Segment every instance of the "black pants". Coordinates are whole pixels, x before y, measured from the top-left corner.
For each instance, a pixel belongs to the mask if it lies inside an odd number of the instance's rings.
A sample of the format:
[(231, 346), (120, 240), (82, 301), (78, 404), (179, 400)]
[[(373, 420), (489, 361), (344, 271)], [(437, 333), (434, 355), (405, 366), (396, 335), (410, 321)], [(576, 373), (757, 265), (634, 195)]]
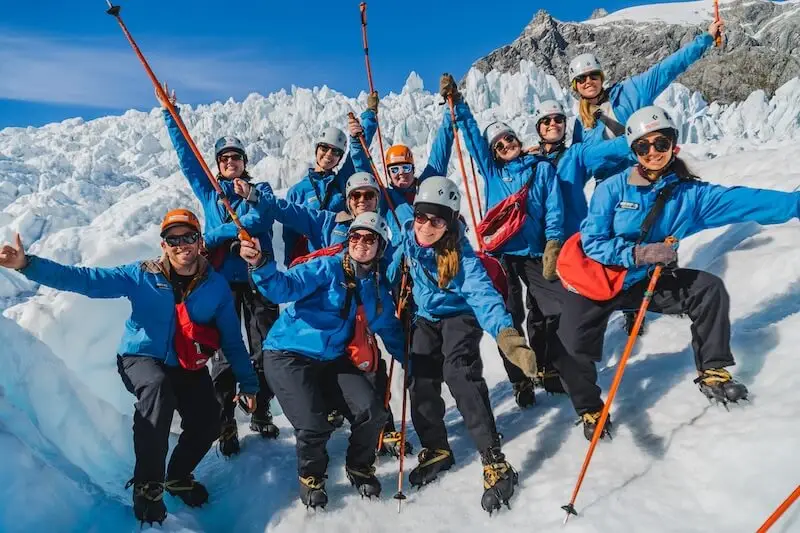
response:
[[(389, 379), (387, 365), (382, 356), (379, 361), (378, 369), (373, 373), (364, 374), (372, 385), (374, 389), (376, 396), (383, 406), (386, 398), (385, 397)], [(384, 432), (391, 432), (396, 430), (393, 414), (391, 410), (391, 405), (387, 409), (387, 416), (384, 428)], [(402, 365), (396, 362), (395, 365), (396, 370), (402, 371)]]
[[(279, 308), (264, 298), (257, 290), (247, 283), (235, 283), (230, 285), (233, 293), (236, 312), (240, 319), (244, 319), (247, 341), (249, 352), (259, 379), (260, 390), (257, 396), (257, 409), (256, 414), (266, 412), (270, 401), (274, 395), (264, 377), (262, 361), (263, 357), (263, 342), (271, 327), (278, 318)], [(223, 424), (234, 420), (236, 381), (231, 366), (222, 352), (218, 351), (212, 360), (212, 377), (218, 401), (220, 405), (220, 419)]]
[(500, 444), (488, 393), (488, 388), (482, 374), (483, 368), (479, 350), (479, 343), (483, 333), (475, 317), (470, 314), (462, 314), (433, 322), (420, 317), (416, 319), (411, 348), (411, 379), (409, 385), (412, 420), (422, 446), (431, 449), (449, 449), (444, 419), (445, 405), (441, 395), (441, 382), (447, 384), (477, 449), (482, 452)]
[(299, 476), (322, 476), (326, 473), (328, 461), (326, 444), (334, 428), (328, 421), (327, 414), (333, 406), (338, 407), (350, 423), (351, 433), (346, 460), (348, 465), (359, 467), (369, 466), (374, 463), (378, 438), (386, 419), (383, 402), (365, 374), (352, 365), (344, 356), (331, 362), (320, 361), (295, 353), (280, 351), (269, 351), (264, 354), (264, 371), (287, 418), (295, 429)]
[[(709, 273), (690, 269), (678, 269), (661, 275), (648, 310), (652, 312), (671, 315), (685, 313), (691, 320), (692, 343), (694, 350), (697, 370), (722, 368), (734, 364), (730, 345), (729, 297), (721, 279)], [(559, 330), (559, 334), (569, 355), (559, 362), (558, 369), (576, 410), (580, 414), (602, 410), (601, 390), (597, 385), (597, 376), (595, 364), (602, 359), (604, 337), (609, 317), (616, 310), (623, 308), (639, 308), (649, 280), (644, 279), (608, 302), (597, 302), (569, 292), (562, 315), (562, 323), (570, 325)]]
[(220, 432), (220, 422), (217, 416), (218, 407), (208, 370), (189, 371), (179, 367), (170, 367), (149, 356), (126, 355), (117, 357), (118, 371), (127, 390), (136, 396), (133, 430), (135, 458), (134, 480), (138, 482), (162, 482), (165, 478), (165, 464), (169, 446), (170, 429), (175, 409), (182, 416), (182, 431), (166, 470), (166, 479), (182, 479), (190, 474), (208, 451)]

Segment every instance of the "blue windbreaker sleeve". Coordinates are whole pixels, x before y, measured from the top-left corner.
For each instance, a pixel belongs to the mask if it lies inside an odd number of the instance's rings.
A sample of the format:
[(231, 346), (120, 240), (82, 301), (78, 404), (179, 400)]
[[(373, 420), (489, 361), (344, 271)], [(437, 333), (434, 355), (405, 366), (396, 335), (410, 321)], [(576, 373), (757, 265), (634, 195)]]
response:
[(371, 327), (374, 333), (380, 336), (386, 348), (394, 359), (402, 363), (403, 361), (405, 349), (405, 334), (403, 326), (401, 322), (395, 315), (395, 307), (390, 294), (384, 288), (381, 295), (382, 303), (382, 313)]
[(634, 76), (622, 82), (622, 90), (632, 97), (635, 93), (636, 98), (631, 99), (638, 103), (637, 108), (651, 105), (658, 95), (662, 93), (675, 79), (683, 73), (695, 62), (700, 59), (707, 49), (713, 45), (713, 37), (707, 32), (698, 36), (691, 42), (666, 58), (643, 73)]
[(582, 143), (572, 146), (571, 149), (577, 149), (579, 157), (586, 169), (586, 174), (582, 177), (584, 186), (593, 175), (601, 173), (607, 175), (618, 173), (633, 165), (637, 162), (636, 157), (628, 146), (626, 136), (621, 137), (596, 143)]
[(544, 184), (546, 199), (545, 230), (545, 236), (547, 240), (553, 240), (564, 242), (564, 207), (557, 176), (552, 164), (548, 162), (542, 162), (537, 165), (537, 181)]
[[(292, 229), (284, 225), (282, 229), (282, 237), (284, 242), (285, 260), (285, 265), (289, 266), (292, 261), (290, 254), (293, 250), (297, 242), (301, 235)], [(293, 203), (300, 204), (302, 201), (299, 190), (296, 186), (292, 186), (289, 190), (286, 196), (286, 201)]]
[[(214, 227), (207, 231), (203, 236), (204, 241), (208, 249), (212, 249), (222, 245), (226, 241), (238, 238), (238, 229), (233, 222), (229, 222)], [(249, 224), (245, 224), (245, 217), (241, 217), (240, 220), (248, 231), (252, 231), (253, 222), (251, 217)]]
[[(304, 235), (315, 249), (323, 248), (328, 245), (335, 221), (336, 214), (329, 211), (315, 210), (274, 197), (265, 195), (259, 202), (257, 208), (262, 218), (270, 216), (288, 228), (296, 232), (300, 235)], [(242, 220), (249, 220), (247, 214)]]
[(232, 294), (229, 290), (223, 290), (224, 294), (216, 311), (214, 319), (220, 334), (221, 349), (232, 368), (236, 379), (240, 384), (240, 390), (245, 393), (256, 394), (259, 390), (259, 383), (249, 356), (244, 344), (241, 332), (241, 323), (236, 314)]
[(703, 182), (694, 184), (697, 192), (696, 230), (691, 233), (696, 233), (704, 229), (717, 227), (728, 224), (740, 222), (751, 221), (764, 225), (784, 223), (799, 216), (798, 205), (800, 198), (800, 192), (785, 192), (736, 186), (730, 188)]
[(438, 129), (432, 145), (427, 164), (423, 171), (418, 178), (420, 183), (430, 176), (447, 176), (447, 171), (454, 141), (454, 136), (451, 117), (449, 107), (445, 105), (442, 122)]
[(403, 241), (400, 241), (395, 249), (389, 265), (386, 271), (386, 278), (390, 286), (395, 290), (399, 290), (402, 274), (402, 262), (404, 259), (405, 249), (405, 245)]
[(259, 268), (253, 270), (251, 274), (254, 283), (262, 295), (274, 303), (285, 303), (294, 302), (314, 293), (318, 288), (332, 284), (332, 275), (327, 269), (330, 263), (321, 259), (306, 262), (284, 272), (278, 271), (276, 262), (270, 261)]
[(55, 289), (77, 293), (92, 298), (118, 298), (128, 296), (136, 287), (140, 265), (137, 263), (109, 268), (100, 268), (80, 267), (63, 265), (53, 261), (33, 255), (28, 255), (28, 265), (20, 271), (26, 278), (38, 283)]
[(473, 158), (477, 165), (480, 173), (484, 179), (484, 189), (483, 193), (484, 203), (484, 209), (486, 209), (489, 195), (488, 186), (490, 180), (496, 178), (499, 174), (491, 149), (486, 142), (467, 104), (463, 100), (455, 105), (456, 121), (460, 128), (468, 151)]
[(592, 197), (590, 202), (588, 215), (581, 225), (581, 241), (584, 252), (587, 256), (604, 265), (620, 265), (628, 268), (635, 267), (633, 250), (636, 243), (614, 236), (613, 227), (615, 208), (620, 198), (616, 191), (613, 191), (609, 181), (599, 184)]
[(496, 338), (501, 330), (514, 327), (513, 320), (505, 305), (503, 298), (495, 288), (481, 261), (475, 254), (468, 240), (464, 237), (460, 240), (461, 252), (461, 266), (464, 270), (464, 279), (461, 289), (461, 294), (474, 311), (481, 328)]
[(172, 116), (167, 110), (163, 110), (163, 113), (169, 136), (178, 157), (181, 170), (189, 183), (195, 195), (200, 201), (204, 208), (210, 203), (213, 204), (216, 200), (216, 192), (179, 128)]
[[(349, 139), (349, 157), (351, 158), (354, 172), (362, 172), (373, 173), (369, 159), (369, 154), (365, 153), (358, 138), (350, 136)], [(377, 129), (377, 118), (374, 112), (367, 110), (361, 114), (361, 123), (364, 131), (365, 143), (369, 147)]]

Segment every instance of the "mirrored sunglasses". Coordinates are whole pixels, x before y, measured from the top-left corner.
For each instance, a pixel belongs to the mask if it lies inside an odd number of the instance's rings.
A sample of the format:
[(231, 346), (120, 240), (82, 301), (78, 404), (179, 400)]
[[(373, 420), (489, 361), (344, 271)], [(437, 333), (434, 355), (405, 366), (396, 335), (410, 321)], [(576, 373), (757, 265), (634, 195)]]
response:
[(174, 247), (182, 245), (186, 245), (195, 244), (198, 240), (201, 234), (197, 232), (191, 232), (186, 234), (165, 236), (163, 239), (170, 247)]

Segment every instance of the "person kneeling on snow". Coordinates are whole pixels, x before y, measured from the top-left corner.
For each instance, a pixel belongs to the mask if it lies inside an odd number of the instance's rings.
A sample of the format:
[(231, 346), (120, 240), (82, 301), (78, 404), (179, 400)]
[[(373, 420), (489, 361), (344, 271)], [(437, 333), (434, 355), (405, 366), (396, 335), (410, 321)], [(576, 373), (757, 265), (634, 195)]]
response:
[(458, 216), (461, 196), (455, 183), (445, 177), (433, 176), (422, 183), (414, 201), (414, 218), (404, 225), (402, 239), (387, 275), (396, 285), (406, 268), (411, 279), (413, 299), (417, 309), (411, 343), (410, 381), (409, 385), (412, 421), (422, 444), (418, 465), (410, 472), (409, 481), (414, 486), (424, 485), (436, 479), (439, 472), (451, 468), (455, 461), (448, 440), (444, 421), (445, 405), (441, 395), (442, 381), (447, 384), (481, 457), (484, 468), (483, 508), (491, 513), (513, 496), (517, 475), (502, 452), (483, 372), (479, 344), (485, 330), (495, 337), (504, 354), (528, 376), (536, 376), (536, 356), (526, 345), (524, 337), (515, 329), (502, 297), (494, 287), (481, 261), (472, 250)]
[[(240, 396), (251, 412), (255, 409), (258, 381), (243, 343), (231, 293), (226, 280), (212, 269), (200, 254), (202, 240), (199, 220), (190, 210), (177, 209), (167, 213), (161, 225), (163, 255), (159, 260), (144, 261), (113, 268), (94, 268), (67, 266), (32, 255), (26, 255), (19, 234), (14, 245), (5, 245), (0, 252), (0, 266), (15, 269), (32, 281), (57, 289), (78, 293), (93, 298), (128, 298), (132, 308), (119, 349), (117, 365), (125, 387), (136, 396), (133, 430), (134, 450), (136, 458), (134, 474), (128, 485), (133, 485), (133, 505), (135, 516), (142, 522), (162, 522), (167, 514), (163, 498), (163, 489), (195, 508), (208, 501), (207, 489), (195, 480), (192, 473), (220, 433), (219, 408), (206, 362), (216, 349), (224, 349), (240, 384)], [(172, 419), (176, 409), (181, 416), (183, 429), (165, 470)]]
[(387, 223), (376, 213), (368, 212), (357, 216), (348, 230), (348, 247), (338, 255), (320, 257), (280, 273), (272, 258), (261, 252), (258, 241), (242, 242), (240, 255), (252, 265), (252, 279), (259, 291), (275, 302), (292, 302), (278, 320), (265, 341), (265, 373), (285, 413), (295, 430), (301, 501), (308, 507), (324, 507), (328, 501), (325, 484), (328, 461), (326, 444), (334, 429), (327, 416), (331, 406), (338, 407), (349, 421), (351, 430), (345, 469), (347, 477), (364, 497), (380, 496), (381, 486), (375, 474), (376, 445), (387, 416), (381, 395), (377, 394), (365, 372), (374, 372), (377, 367), (379, 354), (373, 332), (380, 336), (391, 355), (397, 359), (403, 358), (404, 336), (401, 323), (394, 315), (394, 308), (388, 284), (382, 280), (376, 268), (389, 240)]
[[(619, 308), (639, 308), (649, 282), (648, 271), (660, 263), (668, 268), (659, 279), (648, 310), (656, 313), (688, 316), (692, 322), (691, 332), (698, 376), (694, 381), (708, 398), (724, 403), (745, 399), (749, 391), (724, 368), (735, 365), (730, 345), (729, 297), (722, 279), (707, 272), (678, 267), (677, 243), (666, 242), (669, 237), (679, 240), (704, 230), (739, 222), (752, 221), (764, 224), (782, 223), (797, 217), (800, 194), (740, 187), (729, 188), (700, 181), (677, 155), (678, 132), (674, 122), (662, 108), (650, 106), (633, 113), (626, 125), (627, 142), (639, 161), (636, 167), (607, 179), (598, 185), (591, 200), (588, 217), (581, 226), (580, 247), (565, 247), (559, 260), (559, 273), (564, 284), (572, 289), (565, 302), (561, 320), (560, 336), (570, 356), (568, 362), (559, 369), (575, 408), (583, 420), (586, 439), (591, 440), (603, 406), (595, 365), (602, 358), (604, 337), (609, 316)], [(623, 283), (607, 283), (601, 292), (594, 276), (589, 286), (579, 283), (586, 278), (587, 258), (599, 264), (626, 271)], [(575, 265), (575, 270), (565, 270), (566, 265)]]

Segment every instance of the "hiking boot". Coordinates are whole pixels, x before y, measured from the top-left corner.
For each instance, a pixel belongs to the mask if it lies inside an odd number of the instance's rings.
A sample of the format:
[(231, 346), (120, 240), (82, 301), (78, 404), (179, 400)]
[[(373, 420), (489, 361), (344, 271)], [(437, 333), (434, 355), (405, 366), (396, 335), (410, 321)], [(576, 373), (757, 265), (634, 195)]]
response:
[(512, 386), (514, 393), (514, 397), (517, 404), (520, 408), (525, 408), (530, 407), (536, 404), (534, 385), (533, 381), (530, 379), (525, 379), (521, 381), (513, 383)]
[(558, 371), (553, 368), (542, 368), (542, 370), (538, 377), (540, 386), (549, 394), (565, 394), (566, 392), (563, 383), (560, 378)]
[[(583, 423), (583, 427), (584, 435), (587, 440), (591, 441), (594, 435), (595, 429), (601, 416), (601, 410), (589, 413), (584, 413), (575, 425)], [(600, 437), (602, 439), (608, 436), (610, 441), (612, 439), (611, 430), (613, 426), (611, 420), (610, 414), (609, 414)]]
[(238, 429), (235, 420), (231, 420), (223, 423), (218, 442), (219, 451), (223, 456), (228, 457), (239, 453), (240, 449), (240, 445), (238, 437)]
[(445, 449), (431, 449), (423, 448), (418, 456), (418, 464), (409, 474), (409, 483), (413, 486), (420, 487), (429, 483), (437, 478), (439, 472), (450, 469), (455, 463), (451, 450)]
[(514, 493), (514, 487), (518, 482), (518, 474), (506, 460), (504, 455), (499, 448), (493, 448), (481, 454), (481, 459), (483, 466), (484, 492), (481, 501), (482, 508), (491, 515), (493, 511), (500, 509), (503, 504), (510, 508), (509, 501)]
[(206, 488), (200, 483), (196, 481), (191, 473), (188, 477), (168, 480), (165, 484), (166, 490), (170, 495), (181, 498), (188, 507), (201, 507), (208, 502), (209, 494)]
[(693, 381), (698, 385), (701, 392), (711, 401), (716, 401), (726, 405), (729, 401), (735, 403), (741, 400), (746, 400), (748, 395), (748, 391), (745, 385), (735, 380), (727, 370), (723, 369), (709, 369), (704, 371)]
[(344, 422), (344, 416), (337, 410), (331, 410), (328, 415), (328, 422), (332, 425), (337, 429), (341, 428)]
[(300, 499), (307, 508), (315, 509), (319, 507), (324, 509), (328, 502), (328, 497), (325, 488), (325, 477), (309, 476), (305, 477), (299, 476), (300, 486)]
[(163, 500), (164, 483), (158, 482), (135, 482), (131, 479), (125, 486), (126, 489), (133, 485), (133, 509), (135, 516), (142, 526), (146, 522), (151, 525), (154, 522), (158, 522), (160, 526), (166, 518), (167, 514), (167, 510)]
[[(397, 431), (384, 432), (383, 437), (382, 445), (378, 452), (378, 456), (391, 456), (396, 458), (400, 458), (402, 434)], [(405, 456), (413, 456), (413, 446), (407, 441), (406, 441), (403, 448)]]
[(381, 492), (381, 485), (375, 474), (375, 466), (370, 466), (364, 467), (346, 466), (346, 476), (353, 486), (355, 486), (361, 495), (368, 498), (379, 497)]
[(268, 404), (266, 410), (259, 409), (251, 415), (250, 426), (251, 431), (258, 433), (263, 437), (269, 439), (276, 439), (279, 435), (279, 429), (273, 422), (273, 417), (269, 410)]

